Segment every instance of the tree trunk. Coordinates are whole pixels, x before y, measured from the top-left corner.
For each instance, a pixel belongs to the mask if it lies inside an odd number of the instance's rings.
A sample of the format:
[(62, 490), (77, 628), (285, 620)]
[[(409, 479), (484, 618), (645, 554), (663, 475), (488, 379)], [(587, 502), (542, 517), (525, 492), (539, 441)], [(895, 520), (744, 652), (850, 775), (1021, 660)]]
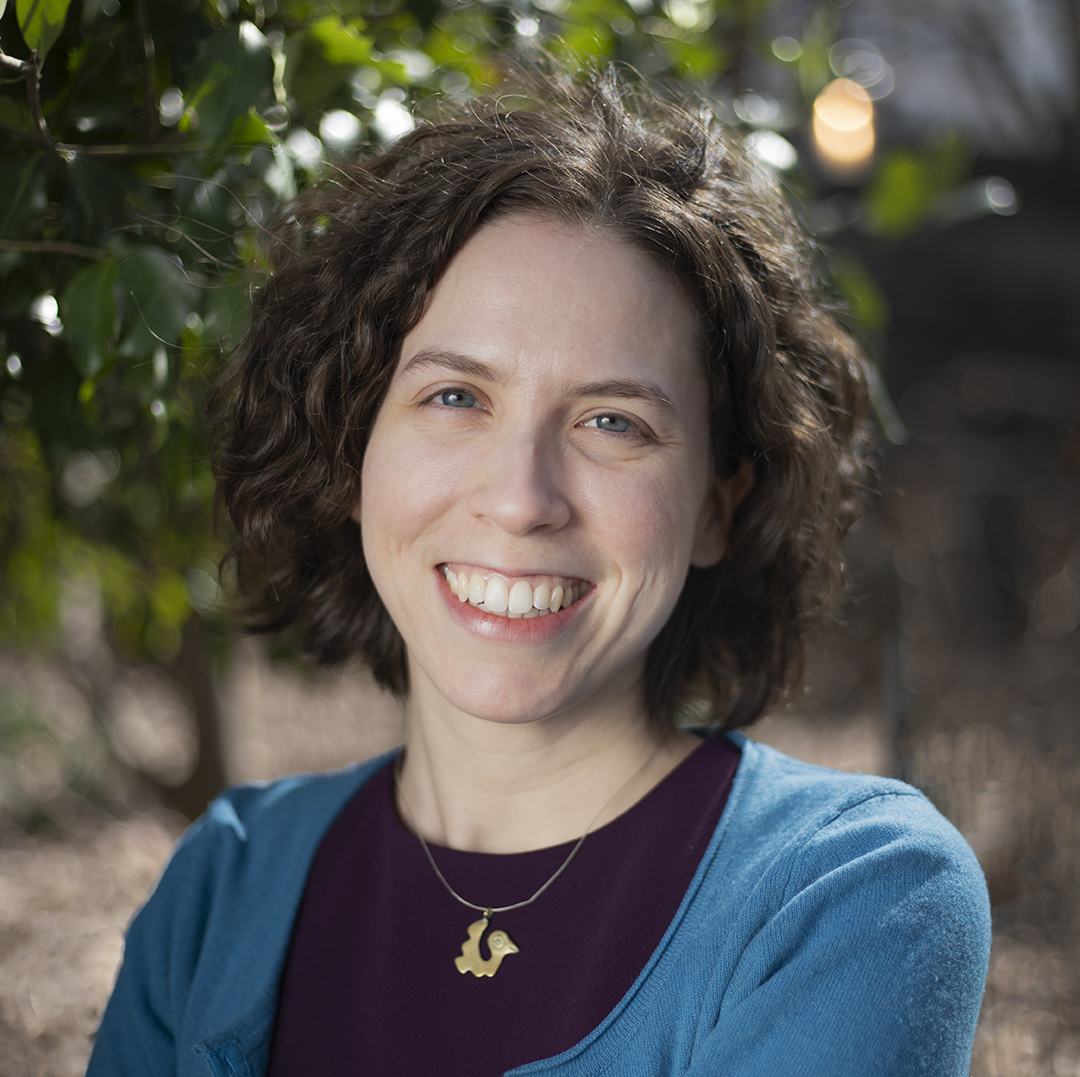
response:
[(193, 820), (202, 813), (208, 804), (227, 784), (223, 745), (221, 710), (212, 672), (213, 649), (207, 624), (198, 614), (193, 614), (184, 626), (180, 655), (167, 671), (188, 705), (195, 720), (198, 744), (197, 763), (191, 776), (179, 786), (158, 785), (165, 805)]

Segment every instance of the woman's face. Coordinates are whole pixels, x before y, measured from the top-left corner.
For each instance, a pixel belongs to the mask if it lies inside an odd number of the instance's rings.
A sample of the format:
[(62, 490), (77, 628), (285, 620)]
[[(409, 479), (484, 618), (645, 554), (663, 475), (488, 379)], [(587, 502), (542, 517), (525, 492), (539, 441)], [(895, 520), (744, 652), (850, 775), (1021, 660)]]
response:
[(453, 706), (480, 718), (525, 723), (599, 700), (604, 693), (640, 693), (645, 652), (668, 618), (691, 565), (711, 565), (721, 557), (734, 480), (716, 481), (709, 461), (707, 391), (697, 347), (695, 312), (680, 291), (650, 259), (601, 228), (576, 228), (533, 217), (514, 217), (486, 225), (459, 251), (432, 292), (425, 315), (403, 341), (401, 356), (365, 452), (359, 513), (365, 557), (377, 589), (406, 643), (414, 693), (423, 680)]

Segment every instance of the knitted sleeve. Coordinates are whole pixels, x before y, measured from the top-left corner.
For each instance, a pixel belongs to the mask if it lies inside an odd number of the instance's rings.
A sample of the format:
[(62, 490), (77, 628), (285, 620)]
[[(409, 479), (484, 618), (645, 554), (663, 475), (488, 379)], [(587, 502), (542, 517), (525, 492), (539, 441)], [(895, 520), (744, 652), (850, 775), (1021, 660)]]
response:
[(131, 923), (116, 984), (96, 1037), (87, 1077), (247, 1077), (264, 1072), (275, 1010), (277, 987), (295, 914), (311, 862), (325, 829), (366, 778), (387, 760), (386, 756), (332, 774), (286, 778), (270, 784), (236, 787), (223, 793), (183, 836), (154, 893)]
[[(176, 1039), (180, 1018), (199, 954), (197, 942), (201, 937), (207, 913), (205, 877), (212, 861), (213, 829), (205, 816), (185, 833), (155, 890), (133, 920), (126, 939), (124, 960), (94, 1043), (86, 1077), (161, 1077), (176, 1074)], [(178, 938), (196, 940), (190, 945), (176, 945)]]
[(717, 1012), (701, 1024), (688, 1074), (694, 1077), (778, 1077), (788, 1074), (804, 1077), (906, 1077), (910, 1075), (966, 1077), (989, 956), (989, 907), (983, 874), (969, 847), (923, 797), (911, 793), (877, 793), (838, 812), (762, 879), (757, 897), (773, 910), (748, 941), (724, 987)]

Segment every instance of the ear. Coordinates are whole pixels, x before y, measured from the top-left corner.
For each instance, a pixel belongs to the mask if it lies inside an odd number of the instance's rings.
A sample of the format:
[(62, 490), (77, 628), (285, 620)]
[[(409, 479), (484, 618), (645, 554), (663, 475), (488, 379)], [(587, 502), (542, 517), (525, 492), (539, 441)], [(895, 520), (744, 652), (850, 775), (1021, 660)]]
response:
[(754, 485), (754, 473), (749, 459), (743, 459), (737, 469), (730, 475), (724, 478), (716, 477), (712, 480), (712, 486), (700, 515), (691, 554), (691, 563), (694, 567), (707, 568), (719, 563), (725, 551), (731, 518), (737, 506)]

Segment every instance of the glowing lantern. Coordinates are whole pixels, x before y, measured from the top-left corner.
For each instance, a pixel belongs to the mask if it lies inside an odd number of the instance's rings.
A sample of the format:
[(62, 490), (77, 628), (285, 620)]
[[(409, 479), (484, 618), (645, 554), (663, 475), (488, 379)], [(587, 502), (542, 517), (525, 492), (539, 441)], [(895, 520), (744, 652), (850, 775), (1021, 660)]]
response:
[(813, 108), (813, 134), (818, 156), (825, 168), (839, 177), (848, 177), (859, 173), (869, 164), (873, 155), (875, 143), (873, 102), (865, 89), (853, 80), (839, 78), (829, 83), (816, 98)]

